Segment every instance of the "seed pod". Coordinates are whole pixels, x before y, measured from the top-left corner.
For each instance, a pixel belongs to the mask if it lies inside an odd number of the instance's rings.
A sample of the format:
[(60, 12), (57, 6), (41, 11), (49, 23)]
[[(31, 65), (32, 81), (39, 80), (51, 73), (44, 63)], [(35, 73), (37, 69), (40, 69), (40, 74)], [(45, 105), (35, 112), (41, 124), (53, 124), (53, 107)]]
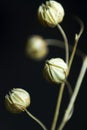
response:
[(53, 27), (57, 25), (59, 23), (61, 23), (64, 17), (64, 10), (61, 4), (53, 0), (49, 0), (51, 1), (46, 1), (46, 4), (41, 4), (43, 5), (39, 6), (38, 11), (38, 18), (43, 25), (47, 25), (51, 27)]
[(26, 46), (26, 52), (27, 56), (28, 56), (33, 59), (36, 60), (41, 60), (42, 59), (47, 55), (48, 51), (47, 45), (44, 39), (40, 36), (35, 35), (31, 37), (30, 36), (30, 40), (29, 38)]
[(66, 79), (68, 68), (67, 64), (60, 58), (53, 58), (51, 59), (46, 61), (45, 64), (43, 71), (43, 76), (44, 74), (45, 79), (52, 83), (58, 83), (56, 84), (61, 83)]
[(10, 112), (15, 113), (19, 113), (23, 111), (25, 110), (23, 109), (26, 109), (30, 104), (30, 96), (28, 92), (23, 89), (19, 88), (14, 88), (9, 92), (10, 93), (6, 95), (5, 98), (5, 103), (6, 107)]

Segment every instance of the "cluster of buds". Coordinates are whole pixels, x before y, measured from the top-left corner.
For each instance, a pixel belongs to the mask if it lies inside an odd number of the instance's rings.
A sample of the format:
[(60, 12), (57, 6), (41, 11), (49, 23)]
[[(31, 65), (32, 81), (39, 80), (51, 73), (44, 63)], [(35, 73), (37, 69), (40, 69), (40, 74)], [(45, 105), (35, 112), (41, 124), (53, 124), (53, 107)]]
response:
[[(43, 25), (47, 25), (51, 27), (53, 27), (60, 23), (60, 21), (61, 23), (64, 17), (64, 10), (61, 4), (53, 0), (49, 0), (51, 1), (46, 1), (46, 4), (41, 4), (43, 5), (39, 6), (38, 11), (38, 17), (40, 21)], [(43, 71), (44, 76), (48, 81), (56, 83), (62, 83), (65, 79), (67, 75), (68, 65), (60, 58), (53, 58), (51, 59), (46, 61), (45, 64)], [(46, 40), (45, 40), (40, 36), (35, 35), (31, 37), (29, 38), (31, 39), (28, 39), (26, 48), (26, 52), (29, 57), (35, 60), (39, 60), (44, 58), (47, 54), (48, 53), (48, 49), (47, 45)]]
[[(51, 27), (53, 27), (57, 25), (58, 23), (62, 22), (64, 15), (64, 10), (61, 4), (53, 0), (49, 0), (51, 1), (46, 1), (46, 4), (42, 4), (38, 9), (38, 17), (40, 21), (43, 25), (47, 25)], [(66, 79), (68, 67), (66, 63), (60, 58), (53, 58), (49, 60), (46, 60), (44, 67), (43, 72), (44, 77), (49, 81), (55, 83), (61, 83)], [(18, 88), (15, 88), (11, 90), (11, 92), (5, 96), (5, 102), (7, 109), (13, 113), (18, 113), (24, 111), (30, 104), (30, 97), (29, 93), (22, 89)], [(48, 53), (48, 49), (46, 41), (40, 36), (36, 35), (30, 37), (27, 42), (26, 49), (26, 55), (35, 60), (39, 60), (44, 58), (47, 54)]]
[[(62, 22), (62, 21), (64, 17), (64, 10), (61, 4), (53, 0), (49, 0), (51, 1), (46, 1), (46, 3), (39, 6), (38, 11), (38, 17), (40, 21), (43, 25), (47, 25), (51, 27), (53, 27), (57, 25), (58, 23)], [(68, 69), (68, 65), (60, 58), (53, 58), (49, 60), (46, 60), (43, 71), (43, 74), (46, 79), (47, 80), (54, 83), (62, 83), (66, 78)], [(29, 93), (24, 90), (19, 88), (14, 88), (16, 89), (12, 89), (10, 93), (5, 96), (5, 100), (6, 106), (8, 110), (14, 113), (18, 113), (25, 110), (30, 104), (30, 97)], [(40, 60), (44, 58), (47, 54), (48, 53), (48, 49), (46, 41), (40, 36), (36, 35), (34, 35), (28, 39), (26, 47), (26, 55), (35, 60)]]
[[(43, 25), (47, 25), (48, 26), (53, 27), (62, 22), (64, 17), (65, 11), (64, 13), (64, 9), (60, 3), (53, 0), (49, 0), (51, 1), (46, 1), (46, 3), (41, 5), (40, 7), (39, 5), (38, 12), (38, 18)], [(36, 35), (35, 35), (31, 37), (30, 37), (27, 42), (26, 48), (26, 52), (27, 56), (28, 56), (33, 59), (36, 60), (40, 60), (42, 59), (47, 55), (48, 51), (47, 45), (45, 40), (40, 36)]]
[[(46, 3), (39, 6), (38, 11), (38, 18), (41, 23), (42, 24), (46, 26), (53, 27), (57, 26), (61, 32), (62, 35), (64, 39), (66, 52), (66, 63), (63, 59), (59, 58), (51, 58), (50, 60), (46, 60), (45, 63), (43, 70), (43, 75), (48, 82), (53, 83), (57, 84), (61, 83), (62, 88), (64, 87), (62, 83), (65, 83), (67, 77), (70, 69), (70, 65), (72, 62), (76, 49), (77, 48), (72, 49), (75, 51), (72, 52), (71, 61), (68, 68), (68, 42), (66, 36), (64, 32), (58, 24), (62, 22), (65, 14), (63, 6), (59, 3), (53, 0), (48, 0), (50, 1), (46, 1)], [(25, 111), (26, 111), (29, 116), (33, 118), (44, 130), (48, 130), (47, 129), (43, 124), (42, 122), (41, 122), (30, 113), (28, 112), (26, 108), (29, 106), (30, 106), (30, 96), (28, 92), (23, 89), (19, 88), (13, 88), (5, 97), (5, 103), (6, 107), (10, 112), (15, 113), (19, 113)], [(26, 47), (26, 55), (35, 60), (40, 60), (47, 56), (48, 52), (48, 47), (46, 41), (41, 36), (35, 35), (28, 39)], [(76, 86), (65, 114), (62, 122), (58, 130), (62, 130), (65, 124), (70, 118), (72, 114), (73, 111), (72, 111), (76, 97), (78, 93), (83, 77), (87, 69), (87, 56), (83, 64), (82, 69), (78, 78)], [(63, 92), (63, 89), (59, 89), (61, 90), (60, 93), (61, 94), (57, 103), (56, 112), (54, 118), (52, 129), (53, 130), (55, 129), (56, 125), (57, 118), (59, 109)], [(81, 34), (83, 31), (83, 26), (79, 34), (76, 34), (76, 41), (75, 46), (77, 44)], [(57, 109), (58, 107), (58, 111)]]

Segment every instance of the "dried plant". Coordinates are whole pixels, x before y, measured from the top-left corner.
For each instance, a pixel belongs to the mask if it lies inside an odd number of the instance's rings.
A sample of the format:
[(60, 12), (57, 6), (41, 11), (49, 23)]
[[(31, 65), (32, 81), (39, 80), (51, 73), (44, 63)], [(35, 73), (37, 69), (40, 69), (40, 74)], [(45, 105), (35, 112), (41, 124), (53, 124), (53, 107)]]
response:
[[(63, 29), (60, 24), (63, 21), (65, 13), (63, 6), (59, 3), (55, 1), (51, 0), (50, 1), (46, 1), (46, 3), (39, 6), (38, 11), (38, 18), (42, 25), (51, 27), (52, 28), (57, 27), (59, 30), (62, 36), (64, 41), (60, 41), (56, 39), (44, 39), (40, 36), (34, 35), (28, 39), (26, 47), (26, 52), (27, 56), (28, 56), (34, 60), (38, 60), (36, 61), (43, 59), (48, 53), (48, 47), (51, 46), (55, 46), (61, 48), (65, 48), (65, 60), (60, 58), (61, 57), (56, 58), (52, 58), (48, 60), (45, 61), (45, 63), (43, 71), (43, 75), (48, 82), (51, 83), (60, 85), (60, 90), (59, 90), (57, 102), (54, 114), (53, 121), (52, 121), (50, 130), (63, 130), (64, 127), (71, 117), (73, 113), (74, 108), (74, 104), (76, 100), (80, 88), (87, 69), (87, 56), (83, 53), (81, 51), (77, 50), (77, 46), (80, 38), (82, 34), (84, 29), (84, 25), (82, 21), (77, 17), (75, 18), (77, 22), (78, 22), (80, 26), (80, 32), (75, 34), (75, 39), (74, 46), (69, 50), (70, 49), (70, 45), (69, 45), (67, 37)], [(46, 126), (38, 119), (30, 113), (27, 109), (27, 108), (30, 104), (30, 95), (24, 90), (20, 88), (16, 88), (10, 91), (8, 95), (6, 95), (5, 100), (5, 102), (7, 109), (13, 113), (17, 113), (25, 111), (28, 115), (36, 121), (44, 130), (48, 130)], [(68, 79), (75, 54), (76, 54), (82, 58), (82, 66), (77, 80), (73, 91)], [(65, 111), (65, 113), (60, 124), (58, 128), (56, 128), (60, 112), (60, 108), (62, 100), (65, 84), (67, 86), (70, 96), (70, 100)], [(70, 50), (71, 51), (71, 55), (69, 57), (69, 52)]]

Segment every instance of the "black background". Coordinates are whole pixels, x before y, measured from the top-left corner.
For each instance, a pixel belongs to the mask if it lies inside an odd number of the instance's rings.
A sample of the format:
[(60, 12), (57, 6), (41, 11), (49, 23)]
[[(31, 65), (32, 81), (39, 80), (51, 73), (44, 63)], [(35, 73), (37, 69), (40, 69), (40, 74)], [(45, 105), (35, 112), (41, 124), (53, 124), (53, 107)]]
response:
[[(44, 60), (42, 61), (37, 62), (30, 59), (26, 57), (25, 52), (25, 47), (27, 39), (27, 38), (33, 34), (37, 34), (42, 36), (45, 38), (56, 38), (61, 39), (61, 35), (60, 34), (57, 30), (56, 28), (43, 27), (39, 22), (37, 18), (37, 10), (39, 5), (43, 2), (45, 2), (45, 0), (11, 0), (2, 0), (4, 1), (0, 1), (0, 130), (11, 130), (20, 129), (41, 130), (41, 128), (29, 117), (24, 113), (19, 114), (15, 115), (8, 112), (5, 107), (4, 102), (4, 97), (5, 95), (10, 89), (18, 87), (22, 88), (26, 90), (30, 93), (31, 97), (31, 104), (28, 110), (42, 121), (48, 128), (49, 129), (51, 124), (54, 110), (56, 102), (58, 90), (59, 90), (59, 86), (50, 84), (43, 79), (42, 72), (43, 67), (44, 63)], [(67, 1), (62, 0), (61, 3), (63, 6), (66, 12), (64, 20), (61, 24), (63, 27), (68, 37), (70, 44), (73, 44), (75, 31), (76, 32), (78, 32), (78, 28), (76, 22), (70, 18), (74, 15), (80, 16), (79, 17), (83, 20), (85, 27), (85, 29), (83, 34), (80, 40), (78, 47), (80, 49), (85, 53), (87, 54), (86, 43), (87, 45), (87, 31), (87, 13), (86, 15), (87, 9), (87, 5), (85, 1), (86, 0), (65, 0)], [(67, 124), (64, 129), (65, 130), (69, 130), (69, 129), (73, 130), (76, 129), (81, 130), (86, 129), (87, 106), (86, 108), (87, 103), (86, 98), (87, 98), (86, 94), (87, 88), (87, 74), (86, 74), (81, 87), (77, 100), (76, 100), (74, 113), (71, 119)], [(80, 66), (80, 62), (76, 57), (73, 65), (70, 77), (70, 82), (71, 80), (73, 87), (74, 85), (76, 80), (79, 72)], [(58, 53), (57, 49), (54, 46), (54, 49), (50, 48), (50, 52), (49, 53), (48, 58), (62, 56), (61, 52)], [(63, 102), (63, 106), (61, 109), (61, 115), (63, 115), (64, 110), (66, 106), (68, 99), (67, 91), (64, 95), (65, 97)], [(60, 119), (61, 121), (61, 117), (60, 115)]]

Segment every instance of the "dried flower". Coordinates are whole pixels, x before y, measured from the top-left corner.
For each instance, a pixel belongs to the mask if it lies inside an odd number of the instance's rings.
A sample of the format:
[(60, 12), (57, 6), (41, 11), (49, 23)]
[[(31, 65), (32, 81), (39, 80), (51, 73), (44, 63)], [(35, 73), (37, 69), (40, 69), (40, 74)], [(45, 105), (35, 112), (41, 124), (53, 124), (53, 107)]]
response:
[(23, 89), (19, 88), (14, 88), (9, 92), (10, 93), (6, 95), (5, 98), (5, 103), (6, 107), (10, 112), (15, 113), (19, 113), (23, 111), (25, 110), (23, 109), (26, 109), (30, 104), (30, 96), (28, 92)]
[(60, 58), (53, 58), (51, 59), (46, 61), (43, 72), (43, 74), (47, 81), (48, 80), (49, 82), (58, 83), (56, 84), (61, 83), (65, 80), (65, 79), (67, 75), (68, 67), (66, 63)]
[(29, 57), (33, 59), (38, 60), (42, 59), (47, 55), (48, 51), (48, 49), (45, 41), (41, 36), (35, 35), (31, 37), (30, 36), (30, 40), (29, 38), (27, 44), (26, 48), (26, 52)]
[(49, 0), (51, 1), (46, 1), (46, 4), (41, 4), (43, 5), (39, 6), (38, 11), (38, 17), (40, 21), (43, 25), (47, 25), (51, 27), (53, 27), (57, 25), (58, 23), (62, 22), (62, 21), (64, 17), (64, 10), (61, 4), (53, 0)]

